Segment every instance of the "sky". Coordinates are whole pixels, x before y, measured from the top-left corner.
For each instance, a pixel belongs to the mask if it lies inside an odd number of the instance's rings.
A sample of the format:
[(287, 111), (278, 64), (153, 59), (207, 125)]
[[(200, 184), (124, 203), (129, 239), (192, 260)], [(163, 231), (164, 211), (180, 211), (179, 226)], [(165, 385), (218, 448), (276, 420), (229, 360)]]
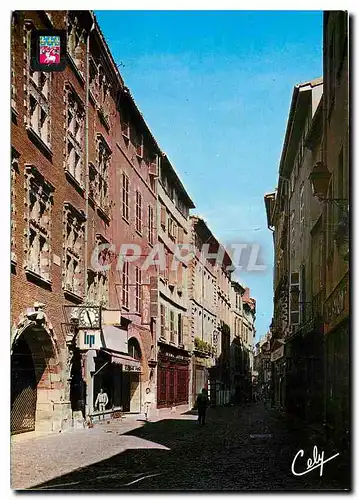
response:
[(247, 252), (243, 252), (241, 262), (244, 269), (235, 272), (235, 277), (251, 289), (251, 296), (257, 300), (256, 329), (256, 342), (268, 331), (273, 311), (273, 237), (267, 226), (263, 196), (276, 188), (279, 163), (294, 85), (322, 76), (322, 11), (95, 11), (97, 19), (123, 78), (159, 145), (168, 156), (196, 206), (192, 212), (202, 216), (218, 239), (226, 245), (244, 243), (259, 246), (258, 262), (266, 270), (246, 271)]

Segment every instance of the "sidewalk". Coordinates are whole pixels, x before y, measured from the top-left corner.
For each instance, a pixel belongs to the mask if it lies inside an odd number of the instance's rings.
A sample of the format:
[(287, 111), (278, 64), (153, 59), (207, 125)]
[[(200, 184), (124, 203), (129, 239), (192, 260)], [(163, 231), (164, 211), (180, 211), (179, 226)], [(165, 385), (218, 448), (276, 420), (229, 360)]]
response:
[[(16, 489), (27, 489), (73, 471), (80, 468), (85, 467), (123, 452), (127, 449), (152, 448), (167, 449), (166, 447), (134, 436), (122, 435), (141, 427), (145, 424), (143, 415), (126, 415), (124, 419), (108, 421), (96, 424), (90, 429), (71, 429), (62, 433), (43, 433), (33, 432), (11, 437), (11, 488)], [(150, 419), (152, 423), (172, 418), (180, 418), (188, 410), (188, 406), (178, 407), (175, 412), (168, 409), (159, 410), (157, 415)], [(183, 416), (183, 418), (197, 418), (194, 416)]]

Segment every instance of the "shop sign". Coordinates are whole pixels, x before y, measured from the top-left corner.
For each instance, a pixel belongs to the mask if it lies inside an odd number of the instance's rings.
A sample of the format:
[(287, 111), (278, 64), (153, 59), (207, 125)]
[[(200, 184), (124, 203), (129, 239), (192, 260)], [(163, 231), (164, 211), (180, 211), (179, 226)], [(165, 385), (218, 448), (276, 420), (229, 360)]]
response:
[(284, 353), (284, 345), (283, 345), (271, 353), (271, 362), (274, 362), (283, 357)]
[(78, 337), (78, 346), (80, 350), (99, 349), (103, 347), (102, 343), (101, 334), (101, 330), (94, 330), (80, 330)]
[(123, 367), (123, 371), (128, 372), (137, 372), (135, 373), (141, 372), (141, 367), (139, 366), (126, 365), (122, 365)]

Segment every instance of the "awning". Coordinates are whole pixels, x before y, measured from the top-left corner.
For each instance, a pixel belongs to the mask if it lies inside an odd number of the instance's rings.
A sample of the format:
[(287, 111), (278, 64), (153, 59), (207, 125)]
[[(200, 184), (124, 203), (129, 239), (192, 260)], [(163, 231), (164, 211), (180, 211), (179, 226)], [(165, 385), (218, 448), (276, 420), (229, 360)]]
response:
[(111, 356), (111, 362), (117, 364), (121, 365), (128, 371), (139, 371), (141, 370), (141, 366), (140, 361), (137, 360), (129, 355), (112, 352), (108, 350), (104, 349), (101, 350), (105, 352)]
[(110, 325), (102, 325), (102, 331), (104, 340), (104, 344), (102, 347), (106, 350), (117, 352), (128, 352), (128, 332), (124, 329), (116, 326)]

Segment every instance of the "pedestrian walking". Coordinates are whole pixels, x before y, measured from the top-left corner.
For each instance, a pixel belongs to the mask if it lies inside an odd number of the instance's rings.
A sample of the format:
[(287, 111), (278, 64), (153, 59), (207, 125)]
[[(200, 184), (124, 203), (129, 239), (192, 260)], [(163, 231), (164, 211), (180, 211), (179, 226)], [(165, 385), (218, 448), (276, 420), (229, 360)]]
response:
[[(99, 411), (103, 414), (104, 413), (109, 400), (108, 397), (107, 393), (103, 391), (103, 390), (101, 387), (99, 394), (98, 392), (97, 398), (95, 404), (95, 408), (98, 407)], [(103, 417), (104, 419), (104, 414)]]
[(154, 403), (154, 396), (149, 387), (147, 387), (146, 390), (145, 398), (144, 402), (145, 420), (148, 422), (151, 409)]
[(206, 412), (209, 405), (209, 401), (207, 393), (207, 391), (204, 387), (201, 392), (197, 397), (196, 404), (197, 404), (198, 414), (198, 421), (200, 425), (205, 425)]

